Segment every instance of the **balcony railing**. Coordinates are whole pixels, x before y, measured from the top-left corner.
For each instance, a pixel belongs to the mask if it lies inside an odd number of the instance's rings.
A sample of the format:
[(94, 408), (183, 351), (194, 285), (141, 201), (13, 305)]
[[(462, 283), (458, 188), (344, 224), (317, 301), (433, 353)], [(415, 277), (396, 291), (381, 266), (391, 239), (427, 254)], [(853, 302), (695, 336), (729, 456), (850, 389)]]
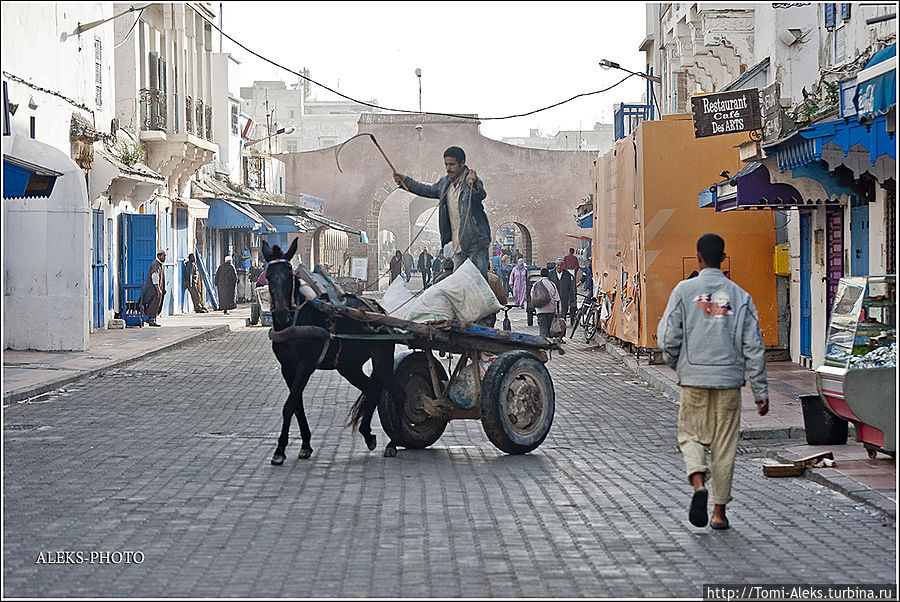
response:
[(194, 110), (194, 105), (192, 97), (186, 95), (185, 102), (185, 133), (190, 134), (194, 134), (194, 122), (193, 118)]
[(161, 90), (146, 88), (140, 90), (140, 128), (145, 131), (148, 130), (165, 131), (167, 128), (167, 113), (166, 98), (164, 92)]
[(212, 143), (213, 138), (212, 131), (212, 106), (207, 106), (205, 110), (206, 139)]
[(195, 104), (196, 116), (195, 127), (196, 129), (194, 133), (198, 137), (204, 137), (204, 116), (205, 114), (203, 101), (200, 99), (196, 99)]

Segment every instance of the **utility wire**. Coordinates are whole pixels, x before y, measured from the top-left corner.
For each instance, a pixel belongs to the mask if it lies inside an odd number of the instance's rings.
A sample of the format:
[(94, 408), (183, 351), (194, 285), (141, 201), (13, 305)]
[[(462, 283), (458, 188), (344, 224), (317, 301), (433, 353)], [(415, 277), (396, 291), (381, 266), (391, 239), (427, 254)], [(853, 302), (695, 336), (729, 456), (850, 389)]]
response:
[(353, 98), (316, 81), (301, 73), (293, 70), (265, 57), (245, 46), (226, 33), (215, 24), (207, 20), (208, 24), (226, 38), (248, 53), (274, 66), (284, 70), (324, 89), (340, 97), (355, 103), (389, 112), (452, 117), (477, 121), (502, 120), (525, 117), (554, 108), (580, 98), (603, 93), (616, 87), (628, 79), (639, 74), (631, 73), (609, 87), (591, 92), (581, 93), (564, 100), (542, 108), (523, 113), (504, 116), (488, 117), (476, 117), (461, 114), (434, 112), (424, 112), (416, 110), (389, 108)]

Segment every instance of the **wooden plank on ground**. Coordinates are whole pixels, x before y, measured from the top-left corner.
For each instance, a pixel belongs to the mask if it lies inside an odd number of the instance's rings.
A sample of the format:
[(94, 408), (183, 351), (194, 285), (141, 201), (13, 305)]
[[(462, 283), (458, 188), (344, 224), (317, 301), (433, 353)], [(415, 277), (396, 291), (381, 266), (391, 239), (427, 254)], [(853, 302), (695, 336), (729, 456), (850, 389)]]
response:
[(808, 456), (794, 461), (792, 465), (804, 468), (811, 467), (818, 463), (820, 461), (826, 458), (830, 460), (834, 459), (833, 453), (829, 451)]
[(799, 476), (804, 472), (805, 468), (801, 466), (796, 466), (793, 464), (769, 464), (767, 465), (763, 465), (763, 474), (767, 477), (794, 477)]

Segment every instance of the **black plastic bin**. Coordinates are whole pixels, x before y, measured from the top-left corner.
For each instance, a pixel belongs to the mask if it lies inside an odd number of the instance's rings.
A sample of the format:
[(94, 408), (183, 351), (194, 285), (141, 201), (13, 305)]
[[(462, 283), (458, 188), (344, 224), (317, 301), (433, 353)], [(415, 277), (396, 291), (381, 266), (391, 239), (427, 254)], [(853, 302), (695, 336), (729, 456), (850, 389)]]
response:
[(848, 421), (841, 418), (827, 409), (824, 402), (819, 395), (802, 395), (798, 397), (802, 407), (803, 417), (807, 443), (811, 445), (841, 445), (846, 444), (848, 437)]

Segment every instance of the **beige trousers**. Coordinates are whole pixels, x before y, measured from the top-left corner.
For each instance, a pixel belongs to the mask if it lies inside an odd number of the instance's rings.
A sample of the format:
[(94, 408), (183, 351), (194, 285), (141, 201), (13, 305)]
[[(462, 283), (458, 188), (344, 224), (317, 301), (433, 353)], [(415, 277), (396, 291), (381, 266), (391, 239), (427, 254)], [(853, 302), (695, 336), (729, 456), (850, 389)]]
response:
[[(709, 483), (710, 499), (714, 504), (725, 504), (732, 500), (731, 491), (734, 464), (739, 436), (741, 397), (740, 389), (713, 389), (689, 387), (682, 387), (678, 424), (678, 442), (683, 456), (689, 483), (691, 474), (702, 472)], [(710, 462), (707, 464), (706, 449), (710, 450)]]

